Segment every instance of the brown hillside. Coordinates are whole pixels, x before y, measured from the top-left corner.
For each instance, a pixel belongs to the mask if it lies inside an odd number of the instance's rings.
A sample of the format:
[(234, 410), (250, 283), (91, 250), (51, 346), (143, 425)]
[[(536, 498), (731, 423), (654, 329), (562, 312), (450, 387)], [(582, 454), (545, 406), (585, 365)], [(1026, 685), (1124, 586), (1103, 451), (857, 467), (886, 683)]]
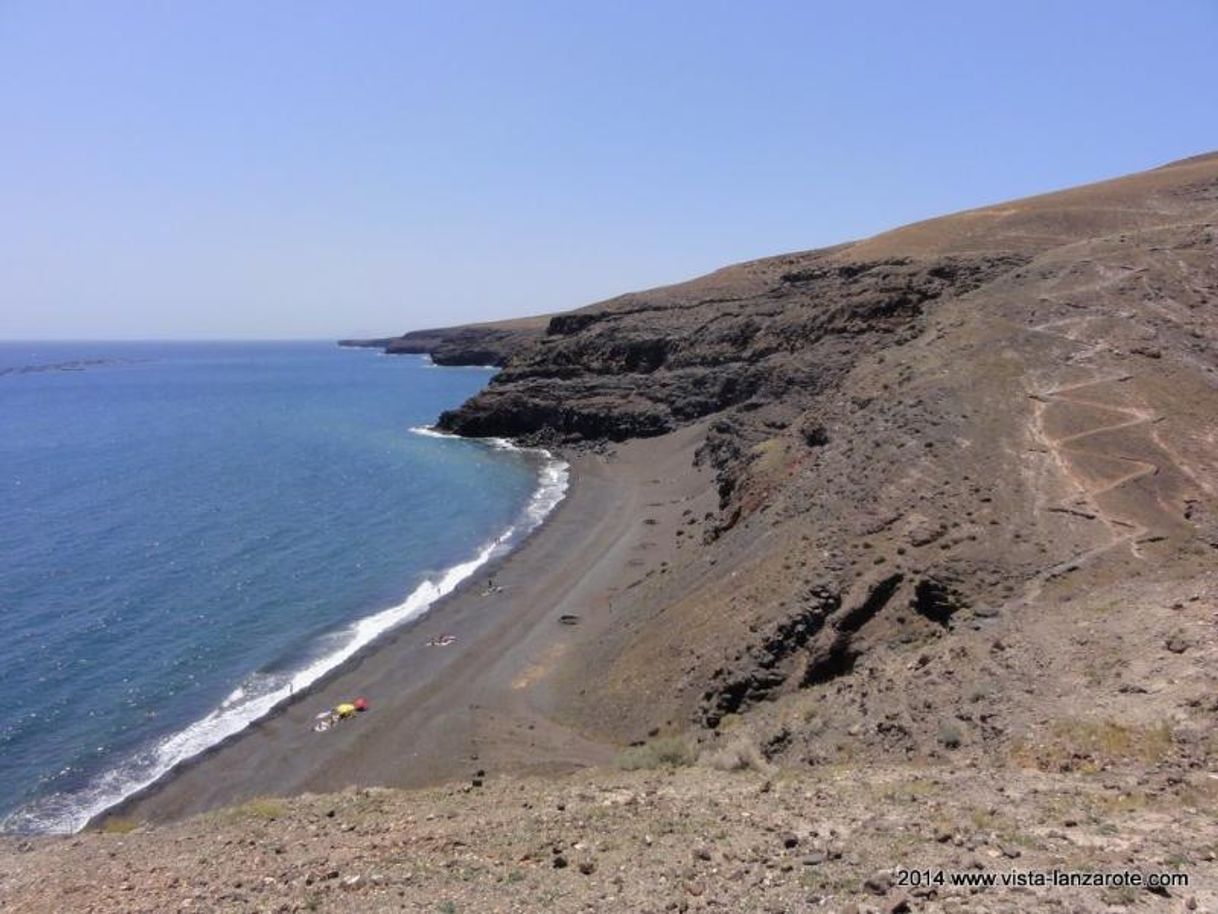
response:
[[(1077, 674), (1052, 665), (1067, 662), (1063, 608), (1095, 603), (1122, 609), (1109, 632), (1132, 626), (1119, 656), (1162, 652), (1163, 629), (1182, 620), (1147, 607), (1196, 595), (1218, 547), (1217, 458), (1218, 157), (1205, 156), (1129, 177), (931, 220), (841, 247), (739, 264), (687, 283), (624, 296), (550, 320), (546, 335), (516, 353), (486, 391), (443, 419), (444, 426), (468, 434), (511, 434), (558, 442), (661, 435), (692, 422), (706, 429), (698, 460), (716, 471), (719, 511), (653, 531), (684, 544), (664, 567), (653, 566), (606, 609), (605, 640), (570, 661), (571, 686), (593, 674), (605, 683), (564, 702), (568, 720), (620, 739), (657, 726), (709, 725), (779, 696), (812, 690), (839, 727), (889, 750), (935, 753), (940, 718), (955, 718), (988, 661), (952, 659), (952, 652), (997, 636), (1032, 639), (1019, 677), (1052, 676), (1055, 689)], [(1032, 725), (1020, 715), (1008, 725), (995, 716), (962, 724), (970, 743), (1008, 747), (1012, 732)], [(781, 752), (825, 754), (819, 732), (782, 738)], [(892, 701), (868, 703), (869, 677), (891, 674)], [(950, 668), (954, 682), (932, 682), (926, 693), (906, 691), (936, 665)], [(1128, 667), (1097, 674), (1112, 689)], [(881, 667), (851, 677), (869, 654)]]

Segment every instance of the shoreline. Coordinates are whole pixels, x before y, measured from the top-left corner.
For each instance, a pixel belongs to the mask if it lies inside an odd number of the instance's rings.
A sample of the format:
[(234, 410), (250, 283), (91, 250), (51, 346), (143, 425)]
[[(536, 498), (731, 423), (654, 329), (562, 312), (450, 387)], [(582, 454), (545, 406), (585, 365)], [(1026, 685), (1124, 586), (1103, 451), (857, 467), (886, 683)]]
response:
[[(465, 439), (433, 431), (430, 427), (410, 428), (411, 433), (480, 444), (491, 449), (526, 453), (536, 461), (537, 485), (515, 521), (475, 548), (475, 553), (440, 570), (416, 585), (401, 601), (351, 622), (343, 631), (351, 637), (343, 646), (298, 670), (272, 692), (257, 696), (251, 704), (266, 708), (248, 718), (236, 720), (237, 728), (196, 750), (189, 752), (138, 784), (142, 774), (133, 778), (125, 793), (116, 799), (102, 798), (77, 813), (77, 823), (66, 830), (34, 833), (77, 833), (96, 825), (154, 792), (178, 774), (245, 734), (249, 729), (287, 712), (293, 705), (308, 700), (328, 682), (382, 646), (382, 642), (414, 626), (480, 574), (492, 580), (494, 571), (537, 532), (563, 503), (570, 488), (570, 465), (566, 459), (544, 448), (521, 447), (502, 439)], [(228, 700), (198, 720), (173, 733), (148, 752), (159, 752), (207, 724), (223, 723), (224, 714), (244, 707), (230, 708)], [(121, 765), (109, 773), (123, 770)]]
[(414, 433), (476, 443), (491, 449), (525, 453), (536, 462), (536, 487), (514, 522), (478, 546), (473, 553), (423, 579), (398, 602), (356, 619), (335, 633), (346, 637), (338, 647), (305, 663), (267, 689), (248, 694), (249, 678), (238, 685), (226, 700), (204, 715), (100, 773), (82, 792), (52, 796), (13, 811), (6, 820), (17, 822), (10, 834), (72, 834), (89, 827), (152, 790), (176, 773), (237, 737), (259, 722), (274, 717), (296, 702), (308, 699), (314, 691), (369, 651), (375, 650), (385, 636), (410, 627), (479, 573), (493, 574), (494, 569), (532, 536), (563, 502), (569, 487), (569, 463), (545, 448), (523, 448), (501, 439), (461, 439), (417, 427)]
[[(281, 547), (256, 523), (243, 523), (236, 537), (217, 504), (215, 525), (225, 549), (235, 549), (234, 543), (250, 529), (267, 544), (262, 555), (280, 571), (288, 567), (292, 580), (275, 581), (274, 575), (264, 573), (265, 596), (270, 602), (247, 618), (252, 627), (262, 625), (263, 636), (234, 634), (245, 654), (192, 657), (184, 653), (162, 671), (161, 687), (140, 698), (142, 715), (123, 714), (143, 718), (111, 739), (103, 725), (95, 725), (96, 749), (85, 762), (59, 765), (47, 773), (37, 769), (42, 743), (29, 742), (34, 777), (26, 776), (5, 783), (5, 794), (13, 798), (0, 813), (0, 834), (70, 834), (78, 831), (110, 810), (155, 785), (180, 766), (222, 744), (262, 718), (278, 714), (282, 706), (306, 694), (381, 637), (424, 614), (465, 579), (494, 564), (528, 538), (565, 497), (568, 465), (543, 448), (519, 447), (503, 439), (459, 439), (413, 445), (442, 467), (473, 459), (476, 471), (465, 479), (463, 489), (478, 502), (502, 505), (482, 522), (470, 523), (482, 510), (477, 503), (458, 522), (444, 519), (463, 498), (425, 500), (430, 522), (453, 527), (444, 535), (445, 547), (421, 550), (419, 554), (386, 552), (382, 575), (367, 572), (359, 552), (377, 547), (359, 510), (349, 511), (350, 499), (321, 472), (319, 496), (334, 494), (344, 515), (341, 537), (321, 538), (333, 561), (312, 561), (297, 574), (291, 563), (295, 542)], [(105, 655), (105, 637), (96, 651), (85, 640), (75, 662), (89, 664), (100, 658), (98, 669), (123, 670), (123, 661), (132, 665), (122, 683), (139, 683), (146, 652), (125, 637), (110, 658)], [(314, 353), (298, 354), (289, 346), (291, 358), (305, 357), (310, 361), (289, 363), (315, 369), (314, 362), (323, 351), (322, 367), (362, 383), (375, 381), (372, 391), (380, 391), (381, 373), (350, 372), (352, 363), (313, 342), (300, 343)], [(510, 500), (500, 500), (498, 488), (482, 493), (480, 461), (501, 460), (513, 470)], [(400, 429), (437, 414), (452, 398), (443, 396), (448, 382), (438, 380), (428, 395), (436, 398), (424, 411), (412, 409), (396, 420), (401, 437), (413, 439)], [(240, 359), (262, 363), (262, 348), (278, 356), (280, 343), (244, 343), (216, 348), (212, 343), (183, 343), (205, 353), (242, 349)], [(132, 343), (103, 348), (83, 363), (128, 363)], [(304, 515), (293, 518), (295, 528), (312, 520), (324, 499), (301, 498), (298, 477), (296, 503)], [(201, 687), (194, 701), (176, 705), (170, 697), (181, 693), (180, 684), (172, 677), (179, 671)], [(413, 490), (395, 487), (400, 480), (388, 479), (366, 491), (375, 502), (405, 490), (407, 505)], [(146, 571), (135, 557), (105, 578), (140, 580)], [(175, 644), (176, 630), (187, 622), (171, 608), (159, 613), (168, 628), (164, 643)], [(37, 708), (44, 697), (24, 694), (19, 676), (13, 706)], [(165, 594), (175, 595), (171, 585), (141, 596), (140, 606), (156, 606)], [(400, 367), (412, 377), (420, 377), (419, 368), (432, 367), (429, 360), (411, 359)], [(165, 364), (170, 371), (181, 364), (168, 350), (150, 361)], [(413, 525), (412, 511), (396, 510), (386, 501), (397, 522)], [(483, 385), (476, 371), (459, 384), (463, 397), (469, 384)], [(264, 509), (257, 513), (273, 530), (279, 516)], [(97, 691), (103, 704), (110, 689), (104, 675)], [(208, 580), (222, 579), (236, 563), (225, 557), (224, 575), (210, 574)], [(276, 484), (282, 476), (269, 461), (264, 468)], [(43, 725), (43, 740), (57, 739), (57, 729)], [(240, 614), (241, 599), (226, 599), (228, 610)], [(222, 553), (203, 550), (200, 561), (216, 560)], [(202, 632), (182, 642), (204, 636), (203, 644), (221, 644)], [(106, 706), (87, 712), (105, 720)], [(164, 644), (139, 640), (156, 653)], [(341, 585), (332, 592), (327, 588), (327, 575)], [(79, 703), (86, 709), (91, 708), (82, 692)], [(70, 713), (75, 696), (63, 700)], [(52, 355), (54, 368), (67, 364)], [(15, 751), (19, 754), (28, 750), (18, 741)], [(72, 638), (70, 627), (63, 629), (63, 638)], [(194, 591), (190, 577), (178, 575)], [(180, 605), (195, 606), (189, 599), (179, 600)], [(305, 612), (315, 612), (307, 621), (296, 601)], [(320, 575), (311, 584), (307, 573)], [(109, 638), (109, 644), (118, 645), (121, 639)], [(194, 497), (192, 506), (207, 502)], [(332, 469), (323, 459), (322, 470)], [(350, 596), (340, 588), (352, 587)], [(126, 701), (134, 709), (136, 698)], [(383, 377), (395, 379), (397, 371)]]
[[(596, 649), (597, 617), (634, 563), (646, 530), (641, 523), (645, 485), (664, 459), (687, 471), (697, 428), (620, 446), (611, 456), (583, 455), (570, 458), (567, 495), (539, 526), (512, 551), (483, 565), (419, 617), (383, 635), (333, 671), (236, 734), (174, 767), (157, 781), (92, 818), (86, 829), (118, 816), (162, 822), (262, 796), (338, 791), (349, 786), (418, 787), (474, 776), (478, 772), (557, 773), (610, 762), (618, 747), (555, 723), (554, 710), (571, 696), (555, 695), (550, 675), (582, 650)], [(357, 695), (368, 696), (372, 710), (323, 733), (312, 732), (313, 716)], [(457, 636), (448, 647), (429, 647), (426, 643), (444, 633)], [(580, 617), (577, 626), (559, 623), (562, 614)], [(486, 595), (490, 578), (503, 590)]]

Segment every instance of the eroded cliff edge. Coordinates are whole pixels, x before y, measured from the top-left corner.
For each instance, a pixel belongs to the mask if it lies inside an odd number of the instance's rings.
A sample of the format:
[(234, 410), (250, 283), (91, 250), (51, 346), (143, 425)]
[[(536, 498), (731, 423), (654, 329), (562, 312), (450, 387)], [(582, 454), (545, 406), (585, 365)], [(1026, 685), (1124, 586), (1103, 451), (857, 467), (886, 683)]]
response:
[(378, 348), (389, 354), (426, 354), (437, 364), (448, 366), (504, 366), (512, 355), (524, 349), (544, 332), (549, 319), (543, 316), (461, 326), (410, 331), (398, 337), (367, 339), (348, 339), (339, 341), (340, 346), (360, 348)]

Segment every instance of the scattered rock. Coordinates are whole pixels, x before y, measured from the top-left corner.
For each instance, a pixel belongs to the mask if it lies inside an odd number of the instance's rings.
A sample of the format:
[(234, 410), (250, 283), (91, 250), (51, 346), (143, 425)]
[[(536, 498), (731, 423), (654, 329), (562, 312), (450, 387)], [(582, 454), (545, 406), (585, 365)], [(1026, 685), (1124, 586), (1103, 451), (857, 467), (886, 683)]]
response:
[(863, 888), (869, 893), (880, 896), (886, 895), (892, 887), (892, 878), (890, 873), (886, 871), (880, 871), (873, 874), (866, 879), (863, 884)]

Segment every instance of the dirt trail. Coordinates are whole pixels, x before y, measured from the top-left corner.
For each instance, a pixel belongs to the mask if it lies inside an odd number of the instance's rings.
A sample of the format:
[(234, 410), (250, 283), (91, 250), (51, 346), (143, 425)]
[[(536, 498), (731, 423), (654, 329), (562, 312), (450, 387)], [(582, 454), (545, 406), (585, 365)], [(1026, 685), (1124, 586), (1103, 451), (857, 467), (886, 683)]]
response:
[[(1126, 456), (1103, 447), (1089, 447), (1079, 443), (1101, 434), (1144, 425), (1157, 418), (1152, 411), (1134, 407), (1121, 406), (1069, 395), (1073, 392), (1131, 380), (1130, 375), (1118, 375), (1059, 387), (1039, 394), (1035, 417), (1039, 425), (1036, 431), (1039, 437), (1047, 446), (1064, 475), (1083, 493), (1082, 499), (1095, 516), (1107, 525), (1112, 534), (1112, 542), (1086, 556), (1090, 559), (1128, 543), (1134, 557), (1142, 558), (1137, 546), (1137, 540), (1151, 531), (1143, 523), (1119, 517), (1105, 507), (1099, 496), (1129, 484), (1145, 476), (1157, 474), (1161, 469), (1157, 463)], [(1074, 404), (1125, 418), (1114, 422), (1094, 426), (1083, 431), (1056, 438), (1050, 437), (1044, 428), (1044, 414), (1054, 404)], [(1071, 454), (1096, 457), (1106, 461), (1118, 461), (1136, 466), (1131, 472), (1105, 480), (1097, 485), (1080, 474), (1071, 464)]]

